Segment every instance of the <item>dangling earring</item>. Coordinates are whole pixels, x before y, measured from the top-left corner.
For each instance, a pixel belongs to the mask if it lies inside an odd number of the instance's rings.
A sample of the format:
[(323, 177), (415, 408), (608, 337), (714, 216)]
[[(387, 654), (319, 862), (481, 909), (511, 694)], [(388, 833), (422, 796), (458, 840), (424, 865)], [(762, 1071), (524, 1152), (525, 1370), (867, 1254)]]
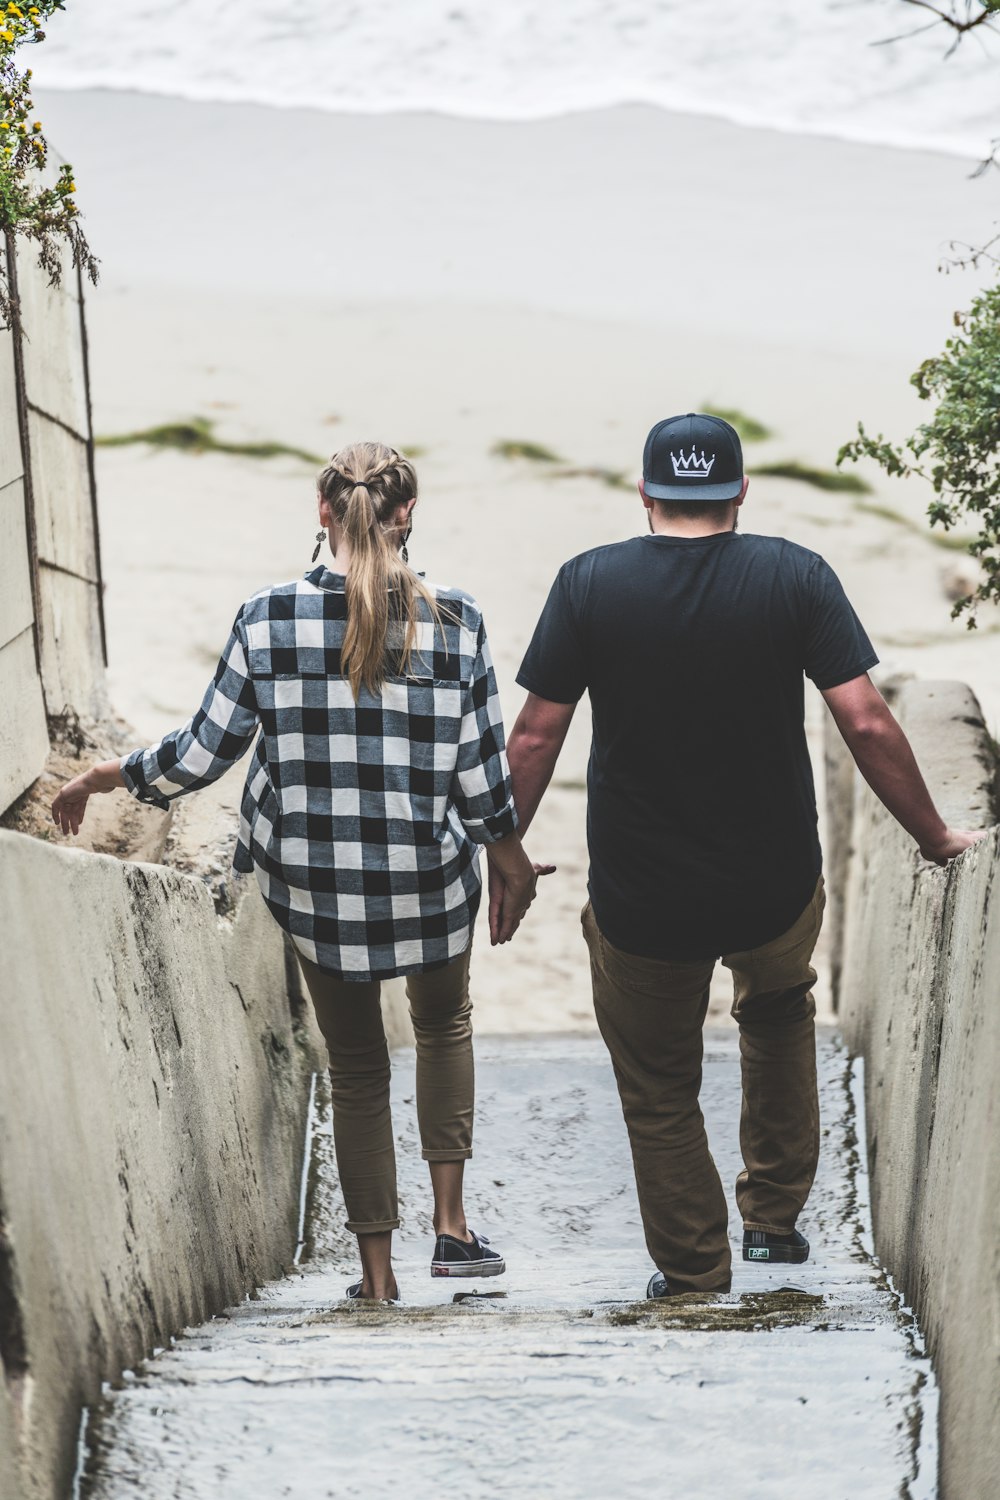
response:
[(322, 543), (326, 538), (326, 530), (320, 530), (316, 535), (316, 544), (312, 554), (311, 562), (315, 563), (319, 555)]
[(404, 565), (408, 565), (409, 561), (407, 543), (412, 532), (412, 525), (410, 525), (404, 535), (401, 551), (401, 558)]

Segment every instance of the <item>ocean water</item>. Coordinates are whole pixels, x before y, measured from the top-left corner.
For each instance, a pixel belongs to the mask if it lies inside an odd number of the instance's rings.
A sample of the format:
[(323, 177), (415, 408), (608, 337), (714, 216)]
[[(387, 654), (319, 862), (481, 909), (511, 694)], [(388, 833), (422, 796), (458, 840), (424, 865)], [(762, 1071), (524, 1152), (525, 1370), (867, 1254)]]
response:
[[(1000, 35), (982, 26), (947, 57), (951, 35), (921, 8), (901, 0), (163, 0), (161, 0), (73, 0), (49, 22), (48, 39), (32, 58), (38, 87), (129, 89), (191, 98), (370, 113), (423, 109), (476, 118), (519, 121), (632, 101), (720, 116), (744, 123), (983, 157), (1000, 131)], [(954, 0), (959, 11), (973, 0)]]

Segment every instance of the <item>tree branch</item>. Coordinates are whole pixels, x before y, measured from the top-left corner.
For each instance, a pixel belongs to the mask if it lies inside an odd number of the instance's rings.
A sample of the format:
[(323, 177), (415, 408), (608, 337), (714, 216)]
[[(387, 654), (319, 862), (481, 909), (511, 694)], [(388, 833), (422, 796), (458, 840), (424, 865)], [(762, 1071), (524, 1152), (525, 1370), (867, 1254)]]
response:
[(960, 35), (972, 31), (981, 25), (989, 22), (996, 12), (986, 5), (980, 14), (971, 19), (961, 20), (954, 15), (927, 0), (902, 0), (902, 2), (931, 12), (937, 19)]

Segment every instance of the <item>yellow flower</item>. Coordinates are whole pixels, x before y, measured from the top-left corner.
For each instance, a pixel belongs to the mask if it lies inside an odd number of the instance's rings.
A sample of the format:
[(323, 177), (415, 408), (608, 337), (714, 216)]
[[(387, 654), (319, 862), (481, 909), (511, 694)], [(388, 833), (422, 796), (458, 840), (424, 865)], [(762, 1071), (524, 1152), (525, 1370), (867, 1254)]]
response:
[(9, 122), (0, 122), (0, 130), (9, 130)]
[(14, 41), (14, 33), (11, 31), (6, 29), (1, 31), (0, 32), (0, 39), (9, 43)]
[(33, 124), (33, 130), (36, 132), (40, 132), (42, 128), (42, 125), (40, 121), (34, 121)]
[(74, 181), (70, 181), (67, 187), (67, 191), (71, 193), (75, 193), (76, 189), (76, 185)]

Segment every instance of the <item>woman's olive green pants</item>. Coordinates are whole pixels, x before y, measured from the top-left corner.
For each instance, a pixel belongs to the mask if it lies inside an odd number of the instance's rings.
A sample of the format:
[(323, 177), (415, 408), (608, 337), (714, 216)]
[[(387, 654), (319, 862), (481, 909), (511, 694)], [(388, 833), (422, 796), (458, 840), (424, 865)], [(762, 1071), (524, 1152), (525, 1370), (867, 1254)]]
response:
[[(392, 1230), (399, 1226), (394, 1144), (390, 1104), (390, 1060), (382, 1018), (379, 982), (348, 982), (300, 957), (302, 969), (329, 1055), (335, 1153), (348, 1216), (347, 1227), (357, 1235)], [(416, 1103), (423, 1158), (431, 1162), (466, 1160), (472, 1154), (474, 1075), (469, 977), (471, 947), (447, 966), (406, 976), (406, 987), (416, 1044)]]

